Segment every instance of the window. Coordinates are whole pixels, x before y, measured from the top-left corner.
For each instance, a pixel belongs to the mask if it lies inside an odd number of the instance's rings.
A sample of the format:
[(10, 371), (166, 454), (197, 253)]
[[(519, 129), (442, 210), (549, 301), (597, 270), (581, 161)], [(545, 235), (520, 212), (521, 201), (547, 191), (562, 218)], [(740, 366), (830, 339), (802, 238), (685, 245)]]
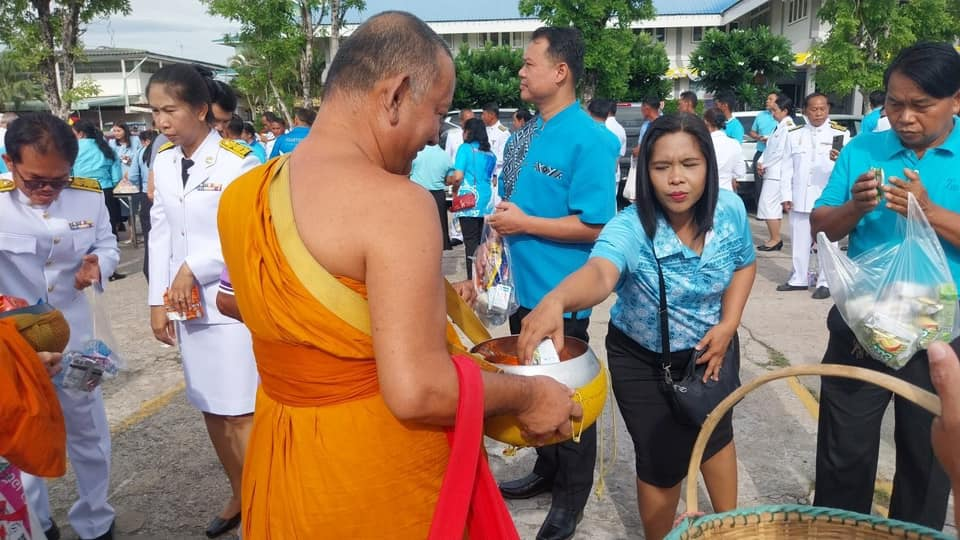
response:
[(511, 44), (511, 36), (509, 32), (505, 32), (500, 34), (500, 41), (501, 45), (510, 46)]
[(654, 28), (651, 33), (654, 39), (658, 42), (665, 42), (665, 28)]
[(788, 11), (788, 15), (787, 20), (788, 24), (791, 24), (807, 17), (808, 13), (808, 0), (790, 0), (790, 1), (787, 7)]
[(461, 43), (464, 44), (468, 44), (469, 42), (469, 35), (464, 33), (465, 34), (461, 34)]
[(693, 43), (702, 42), (704, 33), (704, 27), (697, 26), (692, 28), (692, 36), (691, 40)]

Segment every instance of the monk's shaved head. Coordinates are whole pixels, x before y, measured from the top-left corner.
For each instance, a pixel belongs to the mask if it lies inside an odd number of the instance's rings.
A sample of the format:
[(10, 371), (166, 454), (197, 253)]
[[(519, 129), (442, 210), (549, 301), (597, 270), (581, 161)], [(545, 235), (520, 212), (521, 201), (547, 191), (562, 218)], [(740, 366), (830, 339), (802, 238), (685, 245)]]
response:
[(387, 11), (370, 18), (343, 42), (331, 64), (326, 83), (326, 93), (363, 94), (370, 91), (378, 81), (404, 73), (410, 74), (410, 82), (415, 94), (420, 95), (433, 84), (439, 69), (439, 62), (443, 55), (452, 60), (450, 52), (442, 38), (421, 20), (410, 13), (399, 11)]

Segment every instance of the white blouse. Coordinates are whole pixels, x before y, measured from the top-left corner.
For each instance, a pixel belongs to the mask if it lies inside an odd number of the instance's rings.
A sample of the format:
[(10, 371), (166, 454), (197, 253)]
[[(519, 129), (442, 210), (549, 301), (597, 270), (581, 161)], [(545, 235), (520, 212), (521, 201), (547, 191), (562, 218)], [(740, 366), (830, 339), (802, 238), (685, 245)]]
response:
[(714, 148), (718, 167), (720, 188), (733, 191), (733, 180), (742, 180), (745, 178), (746, 168), (742, 154), (740, 145), (734, 140), (727, 136), (725, 132), (721, 130), (710, 132)]

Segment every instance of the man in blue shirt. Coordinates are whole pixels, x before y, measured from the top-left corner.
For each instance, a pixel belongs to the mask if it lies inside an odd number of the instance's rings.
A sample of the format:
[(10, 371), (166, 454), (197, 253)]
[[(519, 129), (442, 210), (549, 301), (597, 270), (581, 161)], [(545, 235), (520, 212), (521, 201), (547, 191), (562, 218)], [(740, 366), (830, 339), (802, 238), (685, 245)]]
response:
[(258, 141), (256, 129), (251, 122), (244, 122), (242, 131), (241, 138), (252, 150), (254, 155), (259, 159), (262, 164), (267, 160), (265, 147)]
[(733, 111), (737, 105), (736, 98), (732, 92), (726, 92), (718, 94), (715, 99), (716, 105), (724, 114), (726, 120), (725, 133), (739, 144), (742, 144), (744, 136), (744, 129), (740, 121), (734, 118)]
[[(810, 218), (814, 233), (823, 231), (833, 242), (849, 234), (849, 255), (853, 257), (879, 246), (893, 246), (903, 241), (897, 223), (907, 212), (907, 194), (914, 194), (940, 241), (956, 286), (960, 270), (960, 129), (954, 117), (960, 110), (960, 56), (951, 44), (922, 43), (902, 50), (885, 73), (886, 110), (892, 129), (872, 136), (854, 138), (840, 154), (829, 181)], [(835, 378), (822, 379), (817, 452), (816, 496), (813, 504), (870, 514), (873, 496), (882, 418), (892, 393), (870, 384)], [(931, 414), (896, 396), (896, 470), (891, 498), (890, 517), (940, 530), (944, 525), (950, 482), (934, 458), (930, 443)], [(829, 342), (822, 362), (857, 366), (885, 373), (933, 391), (926, 351), (919, 352), (897, 372), (869, 357), (835, 307), (828, 316)], [(881, 167), (887, 180), (881, 186), (871, 169)]]
[(861, 125), (861, 133), (870, 133), (876, 131), (883, 111), (883, 107), (886, 97), (884, 91), (875, 91), (870, 93), (868, 98), (872, 110), (863, 117)]
[[(619, 145), (615, 135), (584, 113), (575, 97), (576, 82), (583, 73), (584, 43), (576, 28), (543, 27), (535, 31), (524, 53), (524, 63), (519, 73), (521, 99), (535, 105), (541, 113), (512, 135), (504, 152), (504, 166), (498, 188), (504, 200), (487, 222), (508, 241), (519, 309), (510, 320), (511, 333), (519, 334), (521, 320), (546, 294), (587, 261), (591, 248), (604, 224), (616, 214), (615, 185), (612, 181)], [(540, 540), (566, 539), (573, 535), (591, 489), (596, 458), (596, 426), (584, 430), (579, 444), (568, 442), (536, 449), (539, 457), (531, 475), (501, 484), (501, 493), (508, 498), (526, 498), (553, 489), (552, 506), (536, 537)], [(565, 315), (564, 334), (588, 341), (589, 310)]]
[[(771, 110), (777, 101), (778, 92), (772, 92), (766, 97), (765, 109), (758, 114), (755, 118), (748, 136), (757, 141), (755, 153), (752, 160), (754, 168), (755, 182), (757, 186), (761, 176), (756, 169), (757, 161), (765, 150), (768, 137), (776, 130), (778, 123), (776, 119), (772, 116)], [(757, 196), (759, 196), (759, 190), (757, 190)]]
[(431, 193), (436, 203), (442, 231), (442, 244), (444, 250), (451, 250), (452, 246), (449, 238), (446, 199), (446, 178), (452, 167), (451, 159), (444, 149), (435, 144), (427, 144), (417, 155), (413, 160), (410, 175), (411, 180), (422, 186)]
[(311, 109), (303, 108), (298, 108), (295, 110), (294, 123), (294, 128), (288, 132), (278, 136), (273, 145), (269, 158), (271, 159), (278, 156), (292, 152), (297, 145), (306, 137), (316, 116), (316, 112)]

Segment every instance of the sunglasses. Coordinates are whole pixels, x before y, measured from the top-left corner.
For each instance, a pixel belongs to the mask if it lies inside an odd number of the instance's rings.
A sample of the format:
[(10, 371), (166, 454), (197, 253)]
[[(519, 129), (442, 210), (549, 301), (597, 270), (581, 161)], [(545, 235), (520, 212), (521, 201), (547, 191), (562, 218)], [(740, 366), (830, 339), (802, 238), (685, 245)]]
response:
[(46, 188), (50, 188), (55, 191), (61, 191), (67, 187), (72, 183), (72, 178), (68, 175), (60, 178), (50, 179), (27, 179), (14, 168), (13, 170), (20, 178), (25, 188), (29, 191), (36, 191)]

